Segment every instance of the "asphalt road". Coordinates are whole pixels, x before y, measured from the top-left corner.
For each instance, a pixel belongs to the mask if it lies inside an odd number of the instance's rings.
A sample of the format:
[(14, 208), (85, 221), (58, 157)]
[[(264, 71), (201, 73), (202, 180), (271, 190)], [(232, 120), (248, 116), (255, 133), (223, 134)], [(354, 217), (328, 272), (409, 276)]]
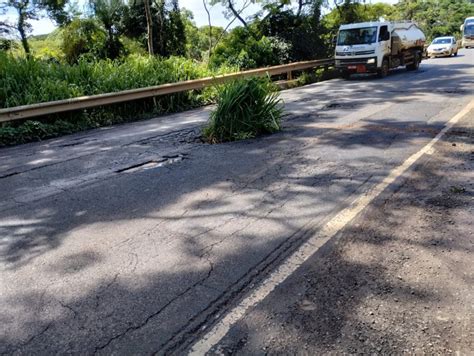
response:
[(458, 57), (425, 60), (418, 72), (395, 71), (386, 79), (363, 78), (348, 81), (334, 80), (282, 92), (287, 114), (283, 132), (262, 138), (223, 145), (209, 145), (199, 142), (199, 127), (208, 119), (208, 108), (136, 123), (101, 129), (48, 141), (0, 150), (0, 264), (1, 268), (0, 323), (0, 353), (45, 353), (117, 354), (183, 353), (240, 298), (329, 219), (355, 199), (385, 178), (390, 171), (432, 139), (449, 119), (465, 107), (474, 95), (474, 50), (463, 50)]
[[(307, 355), (470, 355), (474, 349), (473, 301), (474, 297), (474, 188), (474, 107), (470, 117), (466, 116), (433, 145), (427, 154), (423, 155), (412, 170), (406, 173), (395, 189), (388, 189), (379, 196), (356, 218), (309, 257), (284, 281), (276, 285), (270, 294), (246, 310), (240, 319), (235, 318), (220, 338), (211, 343), (205, 338), (204, 348), (209, 354), (226, 355), (262, 355), (267, 354), (290, 355), (302, 354)], [(234, 308), (225, 318), (235, 315)]]

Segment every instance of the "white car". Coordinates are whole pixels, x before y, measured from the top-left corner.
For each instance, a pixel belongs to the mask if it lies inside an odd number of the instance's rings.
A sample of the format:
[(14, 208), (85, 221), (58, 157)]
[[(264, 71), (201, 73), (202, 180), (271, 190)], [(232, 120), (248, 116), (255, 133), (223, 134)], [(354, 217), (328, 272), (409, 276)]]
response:
[(427, 49), (427, 53), (429, 57), (446, 56), (450, 56), (452, 55), (457, 56), (458, 52), (458, 46), (455, 37), (450, 36), (448, 37), (438, 37), (434, 39)]

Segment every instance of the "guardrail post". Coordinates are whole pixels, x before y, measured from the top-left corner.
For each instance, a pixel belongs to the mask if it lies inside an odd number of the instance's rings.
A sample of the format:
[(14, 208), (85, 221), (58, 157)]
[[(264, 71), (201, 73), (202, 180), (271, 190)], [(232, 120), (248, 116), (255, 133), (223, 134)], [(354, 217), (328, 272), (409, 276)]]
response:
[(288, 71), (287, 74), (287, 80), (292, 80), (293, 79), (292, 75), (292, 71)]

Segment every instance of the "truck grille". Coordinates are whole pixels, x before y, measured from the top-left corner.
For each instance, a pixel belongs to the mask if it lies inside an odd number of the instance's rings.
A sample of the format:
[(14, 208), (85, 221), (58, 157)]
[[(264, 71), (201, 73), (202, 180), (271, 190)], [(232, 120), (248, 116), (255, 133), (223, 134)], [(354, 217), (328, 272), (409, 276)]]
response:
[(375, 53), (375, 50), (369, 50), (367, 51), (362, 51), (344, 52), (336, 52), (336, 55), (339, 56), (351, 56), (366, 55), (370, 55)]
[(368, 58), (352, 58), (350, 59), (343, 59), (337, 60), (340, 64), (357, 63), (363, 63), (363, 64), (367, 63)]

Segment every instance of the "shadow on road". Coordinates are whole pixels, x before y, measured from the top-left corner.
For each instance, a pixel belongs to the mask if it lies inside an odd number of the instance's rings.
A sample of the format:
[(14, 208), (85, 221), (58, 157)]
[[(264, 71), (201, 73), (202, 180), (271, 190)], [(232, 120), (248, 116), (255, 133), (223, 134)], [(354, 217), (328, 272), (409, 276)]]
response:
[[(474, 192), (472, 182), (468, 179), (473, 167), (472, 161), (473, 129), (460, 127), (448, 133), (443, 143), (442, 153), (430, 159), (426, 157), (405, 183), (395, 190), (383, 195), (350, 226), (325, 246), (291, 277), (233, 327), (214, 351), (220, 354), (254, 354), (264, 352), (275, 354), (292, 354), (299, 353), (316, 354), (339, 353), (365, 354), (469, 352), (472, 347), (470, 337), (470, 292), (473, 274), (468, 272), (474, 250), (469, 234), (472, 224), (469, 218), (473, 206)], [(449, 147), (451, 143), (464, 144), (462, 149)]]
[[(462, 76), (466, 65), (453, 65), (448, 68), (437, 68), (435, 78), (425, 77), (426, 72), (401, 74), (396, 72), (386, 80), (374, 81), (365, 80), (335, 85), (333, 90), (311, 97), (311, 86), (298, 89), (308, 93), (307, 99), (288, 103), (291, 112), (281, 133), (259, 139), (220, 145), (194, 144), (188, 157), (175, 165), (114, 175), (105, 180), (12, 210), (0, 212), (1, 260), (8, 274), (32, 266), (44, 280), (30, 282), (33, 290), (46, 290), (9, 294), (6, 307), (12, 312), (2, 317), (1, 323), (11, 328), (0, 343), (2, 352), (70, 352), (93, 353), (120, 344), (121, 350), (148, 353), (173, 345), (206, 321), (215, 309), (245, 286), (279, 254), (293, 249), (315, 230), (306, 225), (315, 220), (323, 222), (369, 185), (381, 181), (397, 163), (439, 132), (442, 122), (428, 122), (421, 118), (378, 116), (348, 123), (337, 121), (340, 117), (377, 102), (422, 101), (427, 92), (439, 92), (442, 97), (453, 97), (469, 91), (470, 80), (453, 82), (453, 77)], [(340, 288), (317, 291), (324, 302), (316, 307), (314, 315), (325, 315), (314, 332), (324, 336), (324, 342), (331, 343), (350, 319), (352, 308), (361, 302), (363, 293), (356, 298), (342, 291), (362, 274), (380, 273), (373, 278), (383, 282), (376, 288), (381, 293), (398, 293), (422, 300), (434, 297), (432, 291), (418, 290), (385, 280), (383, 272), (342, 258), (335, 253), (321, 272), (311, 277), (315, 287), (338, 281)], [(357, 97), (345, 106), (339, 98), (352, 89)], [(373, 239), (364, 243), (383, 243), (392, 237), (373, 234)], [(334, 303), (347, 306), (333, 314), (325, 313)], [(329, 101), (328, 106), (316, 110), (313, 105), (319, 101)], [(133, 226), (142, 222), (148, 229), (137, 233)], [(305, 318), (293, 322), (304, 332)], [(61, 248), (67, 244), (70, 254), (64, 254)], [(64, 283), (72, 288), (71, 294), (64, 290)], [(399, 90), (401, 80), (409, 89)], [(332, 320), (331, 326), (325, 326), (324, 320)], [(357, 289), (365, 289), (363, 280)], [(340, 271), (335, 274), (332, 264)], [(445, 172), (433, 173), (442, 177)], [(441, 246), (429, 245), (434, 250)], [(383, 337), (392, 338), (389, 332)]]

